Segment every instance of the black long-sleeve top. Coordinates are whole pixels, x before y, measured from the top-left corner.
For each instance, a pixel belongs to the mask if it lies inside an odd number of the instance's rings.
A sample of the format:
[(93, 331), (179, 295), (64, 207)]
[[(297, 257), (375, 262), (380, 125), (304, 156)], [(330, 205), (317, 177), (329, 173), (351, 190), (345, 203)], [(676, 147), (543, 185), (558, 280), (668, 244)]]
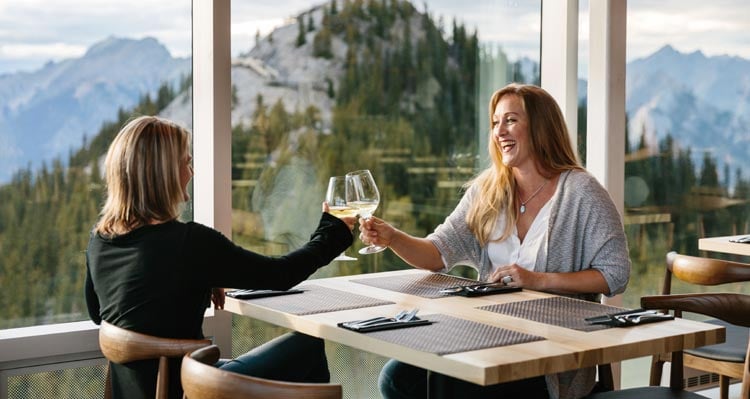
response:
[[(304, 280), (317, 269), (329, 263), (353, 242), (352, 233), (342, 221), (324, 212), (319, 224), (309, 241), (301, 248), (279, 257), (264, 256), (237, 246), (219, 232), (199, 223), (171, 221), (163, 224), (143, 226), (125, 235), (109, 238), (96, 234), (91, 235), (86, 256), (87, 262), (85, 293), (89, 315), (97, 325), (103, 320), (120, 327), (147, 334), (164, 337), (198, 339), (203, 338), (201, 326), (205, 309), (210, 303), (211, 287), (228, 287), (252, 289), (287, 289)], [(153, 397), (157, 362), (147, 361), (126, 365), (115, 365), (112, 369), (114, 397)], [(173, 374), (171, 381), (179, 386), (179, 374)]]

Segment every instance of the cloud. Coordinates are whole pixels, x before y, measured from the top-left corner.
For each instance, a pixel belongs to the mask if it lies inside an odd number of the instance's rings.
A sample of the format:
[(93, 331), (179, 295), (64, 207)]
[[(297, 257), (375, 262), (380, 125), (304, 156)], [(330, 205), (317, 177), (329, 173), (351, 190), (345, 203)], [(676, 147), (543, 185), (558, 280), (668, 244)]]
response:
[(723, 55), (727, 54), (739, 56), (750, 59), (750, 49), (747, 45), (750, 34), (747, 30), (750, 26), (750, 3), (744, 0), (716, 0), (712, 1), (692, 0), (663, 0), (657, 3), (645, 0), (629, 0), (628, 5), (627, 27), (628, 31), (628, 60), (649, 55), (665, 44), (670, 44), (676, 49), (682, 52), (691, 52), (699, 50), (709, 56)]
[(176, 56), (190, 55), (191, 45), (191, 2), (184, 0), (130, 0), (126, 2), (118, 1), (84, 0), (0, 0), (0, 73), (13, 72), (13, 68), (36, 69), (49, 60), (59, 61), (64, 58), (81, 56), (81, 48), (85, 49), (109, 36), (127, 37), (137, 39), (150, 36), (158, 39)]
[(81, 45), (74, 45), (58, 42), (57, 43), (39, 44), (20, 44), (0, 45), (0, 57), (11, 59), (37, 58), (48, 59), (58, 59), (76, 57), (83, 55), (86, 51), (86, 47)]
[[(191, 51), (191, 2), (187, 0), (131, 0), (127, 1), (77, 0), (0, 0), (0, 73), (7, 72), (22, 65), (32, 65), (38, 69), (44, 62), (80, 55), (80, 51), (109, 36), (134, 38), (155, 37), (166, 46), (174, 56), (188, 56)], [(746, 46), (750, 16), (750, 2), (743, 0), (660, 0), (628, 0), (628, 59), (646, 56), (667, 43), (684, 52), (700, 50), (709, 55), (729, 54), (750, 58), (750, 46)], [(419, 11), (428, 10), (434, 19), (441, 17), (448, 34), (454, 18), (473, 32), (476, 28), (481, 42), (499, 43), (512, 57), (521, 56), (538, 57), (541, 0), (480, 0), (469, 2), (458, 2), (454, 0), (416, 0), (412, 2)], [(262, 0), (244, 1), (234, 0), (232, 4), (233, 55), (247, 51), (253, 43), (256, 31), (266, 34), (285, 20), (303, 11), (322, 4), (328, 5), (330, 1), (284, 0)], [(588, 38), (588, 0), (581, 0), (582, 15), (580, 20), (581, 54), (585, 55)]]

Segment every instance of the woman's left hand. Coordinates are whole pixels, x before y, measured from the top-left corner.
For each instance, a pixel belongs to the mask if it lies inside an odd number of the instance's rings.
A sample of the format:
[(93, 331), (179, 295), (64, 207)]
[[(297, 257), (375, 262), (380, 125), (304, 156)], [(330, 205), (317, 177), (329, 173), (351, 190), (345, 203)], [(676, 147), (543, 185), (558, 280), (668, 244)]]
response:
[(536, 273), (528, 270), (515, 264), (503, 266), (495, 270), (488, 278), (489, 282), (500, 282), (508, 286), (517, 287), (522, 287), (530, 289), (538, 289), (537, 285), (538, 281), (535, 277)]
[(224, 308), (225, 300), (225, 293), (223, 288), (212, 288), (211, 294), (211, 299), (214, 305), (215, 310), (216, 309), (222, 309)]

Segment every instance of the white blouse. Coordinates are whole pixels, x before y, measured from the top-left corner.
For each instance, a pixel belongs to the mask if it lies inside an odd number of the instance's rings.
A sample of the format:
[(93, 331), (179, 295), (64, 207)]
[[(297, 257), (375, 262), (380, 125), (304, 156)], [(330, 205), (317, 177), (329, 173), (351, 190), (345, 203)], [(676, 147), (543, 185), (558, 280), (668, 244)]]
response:
[[(490, 241), (487, 248), (493, 271), (502, 266), (516, 264), (532, 272), (539, 256), (540, 264), (546, 264), (549, 220), (552, 206), (558, 190), (556, 189), (555, 193), (541, 209), (533, 221), (522, 244), (515, 226), (511, 235), (503, 241)], [(500, 215), (493, 237), (495, 240), (500, 237), (505, 227), (505, 217)]]

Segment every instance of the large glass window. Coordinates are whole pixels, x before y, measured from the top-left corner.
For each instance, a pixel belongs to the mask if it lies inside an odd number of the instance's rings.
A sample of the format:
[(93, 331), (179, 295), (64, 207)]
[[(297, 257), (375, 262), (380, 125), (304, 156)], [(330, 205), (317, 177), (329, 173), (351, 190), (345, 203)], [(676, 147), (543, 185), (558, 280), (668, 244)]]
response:
[[(401, 1), (331, 1), (317, 6), (294, 5), (266, 9), (242, 2), (232, 3), (233, 183), (233, 239), (266, 253), (283, 252), (304, 242), (317, 220), (328, 177), (356, 169), (370, 168), (380, 188), (382, 201), (377, 213), (414, 234), (426, 234), (445, 218), (459, 197), (461, 184), (475, 173), (486, 153), (487, 105), (491, 92), (510, 81), (539, 82), (540, 2), (513, 4), (487, 1), (456, 7), (449, 2), (429, 1), (418, 5)], [(404, 266), (390, 254), (358, 259), (359, 272)]]
[(86, 244), (103, 200), (102, 159), (114, 135), (127, 119), (139, 115), (166, 115), (184, 123), (192, 118), (192, 105), (188, 96), (191, 79), (191, 2), (138, 2), (99, 1), (94, 5), (70, 0), (50, 2), (7, 0), (0, 4), (0, 159), (0, 307), (0, 329), (88, 319), (83, 298)]
[[(432, 231), (459, 202), (462, 185), (486, 163), (488, 126), (487, 107), (491, 93), (511, 81), (539, 83), (541, 2), (480, 1), (476, 2), (429, 1), (331, 0), (318, 3), (283, 1), (267, 8), (246, 1), (232, 2), (232, 209), (232, 235), (236, 243), (266, 254), (281, 254), (302, 245), (316, 226), (329, 177), (357, 169), (370, 169), (380, 189), (381, 201), (375, 214), (420, 237)], [(328, 353), (334, 380), (348, 383), (344, 391), (352, 397), (377, 397), (375, 378), (384, 360), (332, 344)], [(409, 267), (389, 251), (370, 256), (355, 253), (363, 245), (358, 241), (346, 254), (357, 257), (357, 261), (337, 261), (319, 271), (314, 277), (362, 273)], [(234, 318), (233, 351), (237, 354), (279, 332), (246, 318)], [(363, 364), (353, 371), (351, 364)]]
[[(690, 255), (720, 257), (720, 253), (700, 253), (697, 248), (698, 238), (748, 233), (750, 188), (748, 130), (750, 123), (747, 110), (750, 105), (750, 50), (746, 46), (750, 24), (750, 8), (744, 1), (728, 1), (721, 4), (695, 1), (675, 1), (657, 2), (632, 0), (628, 4), (626, 107), (628, 118), (626, 143), (625, 198), (627, 228), (633, 263), (633, 275), (628, 292), (627, 302), (635, 306), (640, 295), (658, 293), (664, 270), (665, 254), (671, 250)], [(676, 290), (695, 289), (677, 286)]]

